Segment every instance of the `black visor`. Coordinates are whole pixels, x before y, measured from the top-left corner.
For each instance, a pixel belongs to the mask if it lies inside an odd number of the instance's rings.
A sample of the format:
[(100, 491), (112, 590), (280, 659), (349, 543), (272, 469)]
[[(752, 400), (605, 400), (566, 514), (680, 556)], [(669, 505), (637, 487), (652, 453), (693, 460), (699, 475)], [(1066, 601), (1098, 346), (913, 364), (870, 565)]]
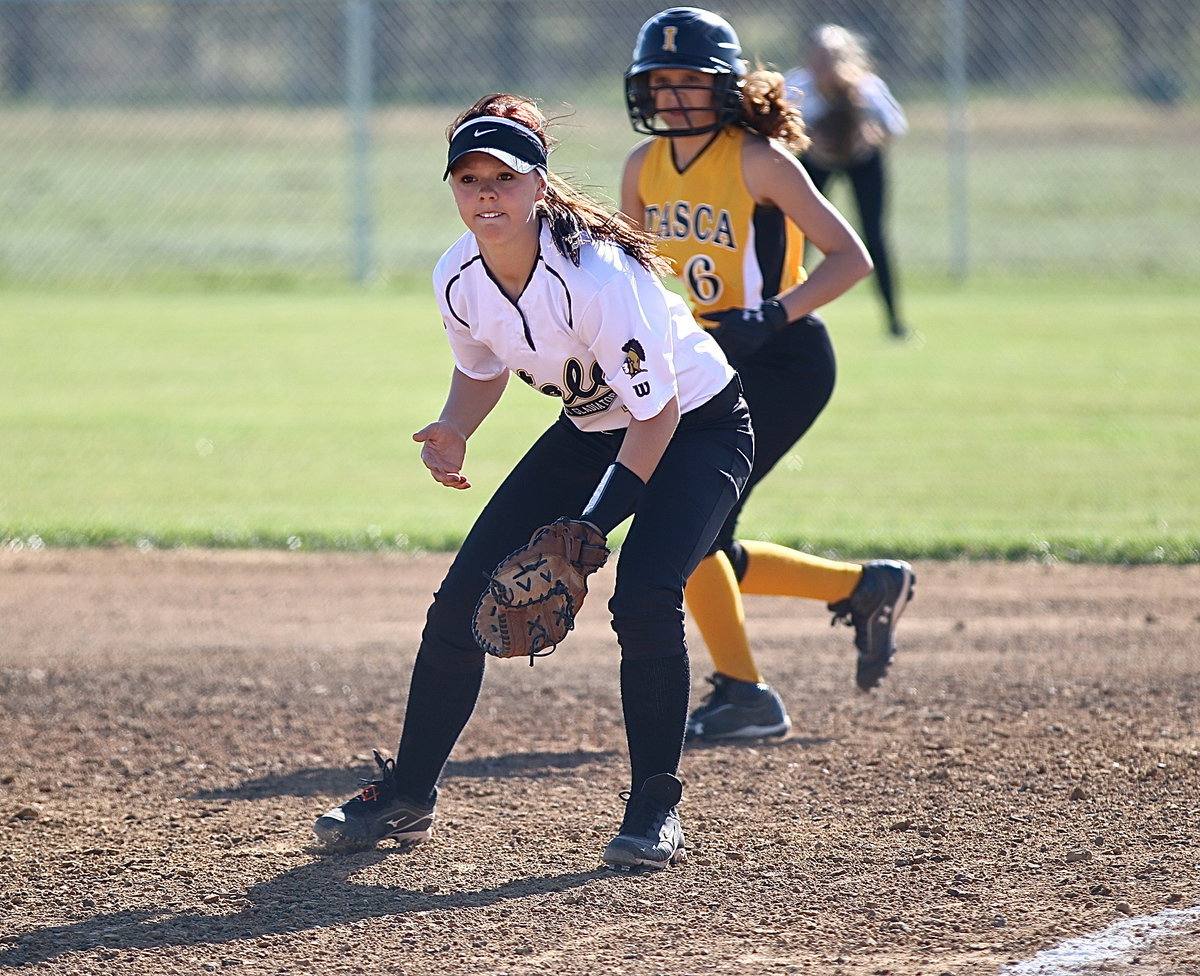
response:
[(516, 172), (524, 174), (536, 169), (545, 174), (547, 167), (546, 150), (536, 135), (526, 127), (512, 120), (493, 116), (483, 116), (464, 123), (455, 130), (450, 141), (447, 164), (442, 180), (447, 178), (456, 161), (471, 152), (484, 152), (499, 160)]

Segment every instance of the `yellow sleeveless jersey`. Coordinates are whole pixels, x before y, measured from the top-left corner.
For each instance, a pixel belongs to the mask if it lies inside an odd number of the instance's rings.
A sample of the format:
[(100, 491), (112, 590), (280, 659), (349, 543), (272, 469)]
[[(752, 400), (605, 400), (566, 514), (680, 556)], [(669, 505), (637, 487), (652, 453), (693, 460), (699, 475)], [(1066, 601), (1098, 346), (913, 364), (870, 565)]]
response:
[(668, 137), (655, 137), (645, 157), (638, 184), (644, 207), (644, 228), (659, 239), (660, 250), (669, 259), (686, 287), (695, 313), (717, 312), (732, 307), (757, 307), (762, 302), (806, 278), (803, 266), (804, 235), (778, 208), (757, 205), (745, 185), (740, 154), (748, 131), (739, 126), (726, 126), (682, 173), (676, 169)]

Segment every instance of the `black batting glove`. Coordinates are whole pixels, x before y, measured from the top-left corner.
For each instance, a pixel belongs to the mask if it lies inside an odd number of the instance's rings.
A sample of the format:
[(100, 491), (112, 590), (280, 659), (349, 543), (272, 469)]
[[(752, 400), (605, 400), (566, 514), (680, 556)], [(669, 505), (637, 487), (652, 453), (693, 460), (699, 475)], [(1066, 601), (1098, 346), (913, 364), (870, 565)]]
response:
[(788, 313), (778, 299), (765, 300), (759, 308), (732, 308), (719, 312), (702, 314), (700, 318), (719, 323), (709, 332), (721, 347), (730, 363), (735, 366), (752, 355), (775, 334), (787, 326), (789, 321)]

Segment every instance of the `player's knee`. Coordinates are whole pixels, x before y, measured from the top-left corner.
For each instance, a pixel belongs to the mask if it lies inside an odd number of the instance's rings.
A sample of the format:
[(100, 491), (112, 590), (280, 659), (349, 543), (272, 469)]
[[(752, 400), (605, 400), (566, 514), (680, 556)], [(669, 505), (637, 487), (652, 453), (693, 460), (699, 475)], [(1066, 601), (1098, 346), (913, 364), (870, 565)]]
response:
[(437, 670), (445, 672), (469, 672), (481, 670), (484, 666), (485, 654), (476, 641), (471, 629), (471, 615), (447, 607), (442, 601), (435, 599), (427, 614), (425, 627), (422, 632), (419, 655)]
[(682, 592), (663, 587), (647, 586), (632, 586), (616, 592), (608, 604), (612, 615), (612, 628), (616, 634), (623, 658), (660, 658), (685, 653), (684, 630), (684, 615), (682, 607)]
[(739, 583), (745, 576), (748, 566), (748, 555), (744, 547), (736, 540), (730, 540), (723, 550), (728, 558), (736, 578)]

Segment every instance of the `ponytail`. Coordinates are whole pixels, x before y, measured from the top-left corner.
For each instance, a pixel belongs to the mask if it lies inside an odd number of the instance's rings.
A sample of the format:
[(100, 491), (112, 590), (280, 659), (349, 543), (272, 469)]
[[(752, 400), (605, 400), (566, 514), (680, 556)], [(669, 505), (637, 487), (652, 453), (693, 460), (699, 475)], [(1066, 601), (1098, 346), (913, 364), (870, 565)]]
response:
[(781, 141), (794, 155), (803, 152), (810, 144), (804, 121), (798, 106), (788, 100), (783, 76), (777, 72), (759, 69), (747, 76), (742, 87), (742, 114), (738, 124), (765, 137)]
[(586, 195), (577, 190), (556, 174), (550, 173), (544, 200), (539, 204), (556, 246), (563, 255), (578, 266), (580, 247), (587, 238), (614, 243), (645, 268), (662, 277), (674, 273), (671, 264), (658, 250), (657, 240), (644, 231), (632, 225), (619, 215), (611, 212)]

